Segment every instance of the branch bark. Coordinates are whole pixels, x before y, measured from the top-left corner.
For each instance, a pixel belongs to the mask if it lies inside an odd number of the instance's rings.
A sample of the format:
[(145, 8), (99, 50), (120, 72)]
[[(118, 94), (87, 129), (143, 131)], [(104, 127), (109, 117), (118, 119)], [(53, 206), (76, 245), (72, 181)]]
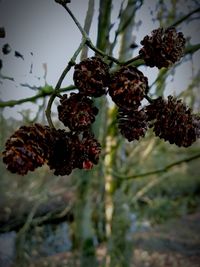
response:
[(198, 158), (200, 158), (200, 153), (197, 154), (192, 156), (191, 157), (176, 161), (160, 169), (153, 170), (148, 172), (142, 173), (137, 174), (129, 176), (121, 175), (120, 175), (115, 172), (112, 173), (115, 177), (121, 179), (125, 181), (127, 180), (134, 179), (142, 177), (146, 177), (148, 176), (155, 175), (169, 171), (171, 169), (176, 166), (180, 165), (184, 163), (187, 163), (194, 160)]
[[(49, 86), (51, 87), (48, 87), (48, 91), (47, 89), (46, 91), (44, 87), (44, 91), (41, 87), (41, 91), (37, 94), (34, 96), (17, 100), (13, 100), (5, 101), (0, 102), (0, 108), (11, 107), (16, 106), (14, 105), (19, 105), (28, 102), (32, 102), (34, 103), (37, 99), (52, 95), (52, 94), (54, 91), (53, 87)], [(70, 85), (70, 86), (63, 88), (60, 89), (59, 92), (67, 92), (75, 89), (76, 87), (74, 85)]]

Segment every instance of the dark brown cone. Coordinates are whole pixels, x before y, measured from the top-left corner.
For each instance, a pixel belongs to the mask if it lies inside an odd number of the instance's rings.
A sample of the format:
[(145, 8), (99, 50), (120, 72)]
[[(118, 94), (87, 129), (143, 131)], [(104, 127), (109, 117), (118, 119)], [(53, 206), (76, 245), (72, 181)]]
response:
[(128, 111), (123, 109), (119, 109), (118, 120), (118, 126), (121, 133), (129, 142), (131, 141), (138, 140), (141, 138), (139, 137), (144, 137), (148, 127), (147, 118), (146, 114), (145, 114), (144, 110), (134, 110)]
[(82, 131), (86, 129), (95, 121), (95, 117), (98, 113), (98, 109), (97, 108), (93, 106), (93, 101), (87, 97), (83, 95), (79, 94), (71, 93), (69, 98), (67, 94), (63, 95), (60, 101), (61, 105), (58, 106), (58, 112), (59, 120), (62, 121), (65, 126), (69, 127), (70, 130), (75, 131)]
[(147, 118), (148, 121), (151, 121), (156, 119), (158, 114), (161, 109), (162, 111), (163, 106), (167, 103), (166, 102), (162, 97), (158, 97), (157, 99), (153, 100), (153, 102), (145, 107)]
[(170, 27), (165, 30), (163, 28), (159, 28), (152, 31), (151, 36), (145, 36), (141, 43), (143, 46), (139, 53), (141, 55), (145, 62), (147, 66), (153, 67), (155, 66), (159, 68), (159, 69), (163, 67), (169, 67), (176, 62), (180, 60), (180, 58), (184, 55), (185, 45), (186, 40), (185, 39), (182, 32), (177, 33), (175, 28), (174, 27)]
[(13, 173), (17, 173), (21, 175), (25, 175), (29, 171), (34, 171), (38, 167), (42, 166), (46, 161), (49, 155), (50, 151), (49, 147), (50, 147), (52, 140), (49, 127), (38, 124), (35, 124), (31, 126), (21, 126), (7, 141), (5, 145), (5, 150), (3, 153), (3, 162), (7, 165), (7, 169)]
[(109, 86), (109, 93), (112, 99), (116, 104), (118, 106), (125, 109), (134, 109), (138, 107), (141, 103), (141, 102), (148, 90), (148, 80), (143, 74), (143, 73), (136, 68), (132, 66), (128, 66), (130, 67), (123, 67), (112, 75), (111, 80)]
[(51, 153), (48, 159), (47, 163), (50, 169), (54, 169), (54, 174), (57, 175), (62, 175), (60, 176), (68, 175), (71, 173), (74, 168), (74, 161), (73, 146), (69, 133), (65, 132), (65, 130), (57, 129), (59, 130), (52, 130), (52, 134), (54, 138), (54, 139), (51, 145)]
[(77, 168), (82, 169), (92, 169), (93, 165), (98, 163), (99, 157), (101, 151), (101, 147), (97, 140), (94, 138), (93, 134), (87, 131), (80, 134), (74, 133), (68, 133), (63, 130), (54, 130), (54, 140), (52, 148), (52, 153), (49, 159), (48, 164), (50, 169), (54, 169), (54, 174), (63, 176), (64, 175), (69, 175), (73, 169)]
[(99, 157), (101, 151), (101, 147), (97, 140), (95, 139), (93, 134), (91, 132), (85, 131), (80, 135), (74, 134), (72, 137), (75, 151), (77, 151), (74, 153), (76, 158), (75, 163), (75, 167), (81, 169), (90, 169), (94, 166), (93, 165), (98, 163)]
[(156, 135), (162, 138), (166, 141), (168, 141), (172, 144), (176, 144), (177, 146), (181, 146), (186, 147), (190, 146), (195, 142), (198, 137), (200, 118), (197, 116), (192, 114), (190, 109), (180, 100), (175, 99), (171, 96), (169, 96), (167, 101), (160, 98), (156, 99), (153, 103), (146, 107), (146, 111), (148, 120), (152, 120), (151, 124)]
[(108, 86), (109, 76), (109, 68), (107, 64), (103, 62), (100, 58), (96, 57), (92, 57), (86, 59), (75, 65), (74, 70), (75, 68), (73, 77), (75, 86), (79, 89), (80, 93), (89, 96), (97, 97), (101, 96), (106, 93), (106, 87)]

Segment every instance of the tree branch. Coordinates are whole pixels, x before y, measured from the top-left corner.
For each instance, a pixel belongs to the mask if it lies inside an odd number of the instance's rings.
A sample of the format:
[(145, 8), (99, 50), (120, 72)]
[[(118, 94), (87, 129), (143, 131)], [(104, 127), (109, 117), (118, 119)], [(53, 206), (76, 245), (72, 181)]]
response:
[(183, 16), (171, 25), (169, 26), (174, 27), (175, 27), (187, 19), (194, 14), (200, 12), (200, 8), (198, 8), (194, 10), (187, 14)]
[(85, 44), (85, 39), (83, 39), (78, 48), (75, 52), (71, 59), (68, 63), (68, 64), (63, 71), (55, 87), (55, 89), (51, 95), (48, 102), (46, 111), (45, 112), (48, 123), (51, 128), (55, 128), (52, 121), (51, 116), (51, 108), (54, 100), (58, 94), (59, 92), (60, 94), (60, 88), (63, 81), (67, 73), (70, 71), (71, 67), (75, 65), (75, 61), (77, 57), (81, 51)]
[(121, 179), (125, 180), (134, 179), (136, 178), (149, 176), (157, 174), (166, 172), (172, 168), (179, 165), (183, 163), (186, 163), (194, 160), (198, 158), (200, 158), (200, 153), (199, 153), (195, 155), (188, 158), (187, 158), (180, 160), (174, 162), (160, 169), (155, 170), (143, 173), (136, 174), (131, 176), (120, 175), (115, 172), (112, 173), (115, 177)]
[[(45, 97), (51, 95), (54, 91), (53, 87), (49, 87), (49, 90), (44, 90), (42, 89), (39, 93), (34, 96), (17, 100), (13, 100), (5, 101), (0, 102), (0, 108), (11, 107), (16, 106), (14, 105), (19, 105), (28, 102), (35, 102), (37, 99)], [(60, 89), (59, 92), (65, 92), (73, 90), (76, 88), (74, 85), (70, 85), (70, 86), (63, 88)]]
[(161, 177), (157, 177), (154, 179), (150, 181), (135, 194), (132, 199), (132, 202), (136, 202), (137, 201), (149, 191), (149, 190), (165, 180), (165, 179), (169, 178), (169, 174), (166, 174)]
[(121, 64), (121, 65), (126, 66), (130, 65), (134, 62), (140, 60), (142, 60), (142, 61), (139, 62), (142, 63), (143, 61), (144, 64), (144, 61), (142, 59), (141, 55), (137, 55), (136, 57), (132, 58), (129, 60), (122, 63)]
[(121, 64), (118, 59), (115, 58), (105, 53), (100, 49), (95, 46), (92, 42), (88, 35), (81, 25), (72, 12), (65, 4), (61, 4), (69, 14), (77, 26), (81, 33), (83, 38), (85, 41), (85, 42), (90, 48), (91, 49), (96, 53), (104, 57), (105, 57), (119, 65)]
[(196, 44), (194, 45), (190, 45), (186, 47), (185, 51), (185, 55), (189, 54), (193, 54), (194, 53), (200, 49), (200, 44)]

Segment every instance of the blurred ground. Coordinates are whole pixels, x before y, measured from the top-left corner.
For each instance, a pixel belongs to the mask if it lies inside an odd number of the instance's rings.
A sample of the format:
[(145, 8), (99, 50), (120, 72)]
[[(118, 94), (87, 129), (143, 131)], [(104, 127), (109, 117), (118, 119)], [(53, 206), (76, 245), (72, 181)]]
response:
[[(194, 214), (188, 215), (181, 218), (171, 220), (165, 224), (155, 227), (148, 231), (134, 234), (135, 248), (133, 255), (133, 267), (200, 267), (200, 210)], [(72, 266), (73, 256), (70, 252), (65, 253), (61, 253), (54, 256), (43, 258), (38, 261), (32, 262), (29, 267), (36, 267), (49, 266), (53, 267), (68, 266)], [(97, 249), (97, 254), (100, 261), (105, 254), (105, 249), (103, 246)], [(74, 262), (75, 267), (77, 263)]]
[(191, 267), (200, 267), (200, 223), (199, 225), (200, 217), (200, 212), (194, 213), (196, 214), (187, 215), (180, 219), (174, 219), (165, 224), (156, 227), (148, 232), (141, 233), (135, 234), (135, 241), (136, 249), (134, 253), (135, 267)]

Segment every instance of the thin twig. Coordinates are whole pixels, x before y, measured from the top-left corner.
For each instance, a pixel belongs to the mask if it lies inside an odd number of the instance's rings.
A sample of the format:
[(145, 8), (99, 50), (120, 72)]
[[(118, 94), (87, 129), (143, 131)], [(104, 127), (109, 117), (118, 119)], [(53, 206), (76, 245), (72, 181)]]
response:
[(170, 177), (169, 173), (166, 174), (161, 177), (157, 177), (154, 179), (150, 181), (135, 194), (132, 199), (132, 202), (136, 202), (138, 200), (143, 196), (152, 188), (162, 182), (166, 179)]
[(183, 159), (172, 163), (160, 169), (155, 170), (143, 173), (141, 173), (130, 176), (121, 175), (113, 172), (112, 174), (117, 178), (125, 180), (133, 179), (141, 177), (144, 177), (157, 174), (166, 172), (170, 169), (174, 167), (183, 163), (189, 162), (198, 158), (200, 158), (200, 153), (198, 154), (197, 154), (188, 158)]
[[(34, 96), (17, 100), (13, 100), (5, 101), (0, 102), (0, 108), (11, 107), (16, 106), (14, 105), (19, 105), (23, 103), (30, 102), (35, 102), (37, 99), (52, 95), (52, 94), (54, 91), (55, 90), (51, 87), (48, 91), (44, 90), (41, 89), (40, 93), (39, 93)], [(59, 92), (67, 92), (75, 89), (76, 87), (74, 85), (70, 85), (70, 86), (63, 88), (60, 89)]]
[(192, 15), (196, 13), (200, 12), (200, 8), (198, 8), (192, 11), (186, 15), (183, 16), (171, 25), (169, 26), (174, 27), (178, 25), (187, 19)]
[(28, 231), (31, 225), (31, 223), (35, 214), (36, 213), (39, 206), (42, 202), (41, 200), (37, 202), (36, 202), (32, 209), (31, 210), (29, 214), (25, 223), (18, 233), (17, 235), (16, 244), (17, 255), (16, 256), (16, 262), (21, 264), (20, 265), (20, 266), (24, 266), (23, 264), (21, 265), (22, 260), (24, 257), (24, 248), (25, 238)]
[(15, 80), (13, 77), (5, 76), (0, 73), (0, 79), (12, 81), (14, 82)]
[(121, 63), (121, 65), (126, 66), (127, 66), (140, 59), (142, 59), (142, 56), (141, 55), (137, 55), (137, 56), (123, 63)]
[(88, 46), (89, 47), (96, 53), (104, 57), (105, 57), (119, 65), (121, 64), (118, 59), (115, 58), (109, 55), (108, 55), (101, 50), (96, 47), (92, 42), (88, 35), (81, 25), (72, 12), (66, 5), (62, 4), (62, 5), (69, 14), (77, 26), (81, 33), (83, 38), (86, 42), (86, 43)]
[(71, 17), (80, 31), (83, 37), (83, 38), (87, 39), (89, 38), (88, 35), (81, 25), (72, 12), (68, 7), (67, 5), (62, 4), (62, 5), (64, 8), (68, 13)]
[(153, 103), (153, 100), (150, 96), (146, 95), (145, 94), (145, 98), (149, 103)]
[(51, 108), (54, 101), (54, 100), (58, 94), (59, 92), (60, 94), (60, 88), (63, 81), (67, 73), (70, 71), (71, 67), (75, 65), (75, 61), (77, 57), (81, 51), (85, 44), (86, 40), (84, 39), (83, 39), (78, 48), (75, 52), (71, 59), (68, 63), (68, 64), (63, 71), (55, 87), (55, 89), (51, 95), (48, 102), (47, 107), (45, 112), (48, 123), (51, 128), (55, 128), (52, 121), (51, 116)]
[(89, 47), (96, 53), (114, 62), (119, 65), (123, 64), (119, 61), (119, 60), (112, 56), (105, 53), (101, 50), (99, 49), (95, 46), (93, 44), (90, 40), (86, 40), (88, 41), (86, 42), (88, 46)]

